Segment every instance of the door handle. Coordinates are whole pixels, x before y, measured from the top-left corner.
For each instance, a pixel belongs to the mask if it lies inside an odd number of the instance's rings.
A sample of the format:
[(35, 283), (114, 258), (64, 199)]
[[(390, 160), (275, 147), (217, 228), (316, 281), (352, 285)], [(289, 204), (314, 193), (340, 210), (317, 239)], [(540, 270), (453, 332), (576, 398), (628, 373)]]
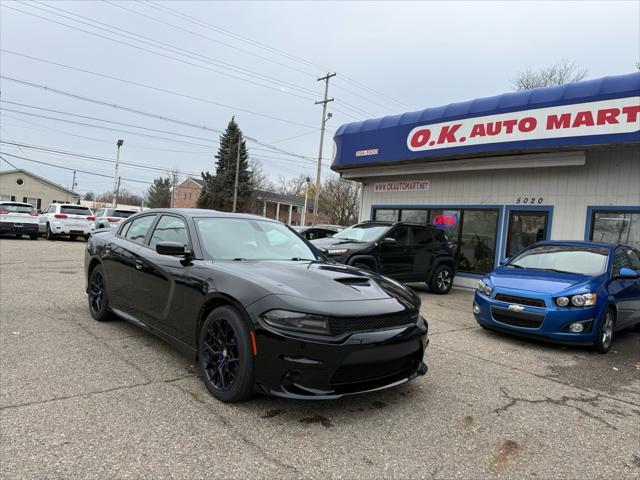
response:
[(143, 262), (139, 260), (136, 260), (135, 265), (136, 269), (141, 270), (142, 270), (143, 266)]

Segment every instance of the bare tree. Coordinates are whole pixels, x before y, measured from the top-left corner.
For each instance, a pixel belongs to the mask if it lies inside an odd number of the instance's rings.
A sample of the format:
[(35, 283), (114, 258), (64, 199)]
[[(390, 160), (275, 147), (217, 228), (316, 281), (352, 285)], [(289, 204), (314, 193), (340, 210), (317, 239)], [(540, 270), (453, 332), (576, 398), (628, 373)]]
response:
[(520, 91), (524, 91), (544, 87), (556, 86), (579, 81), (585, 78), (588, 70), (579, 68), (575, 63), (564, 59), (549, 67), (538, 70), (534, 70), (528, 69), (523, 72), (519, 72), (517, 76), (511, 80), (513, 90)]
[(249, 161), (252, 179), (253, 188), (256, 190), (271, 191), (275, 189), (274, 183), (264, 171), (262, 165), (260, 161), (251, 157)]
[(360, 193), (360, 184), (355, 182), (345, 180), (335, 177), (326, 180), (322, 185), (320, 192), (320, 204), (322, 208), (327, 210), (331, 223), (342, 225), (350, 225), (358, 221)]
[[(118, 193), (118, 204), (128, 205), (141, 206), (143, 200), (142, 196), (129, 191), (125, 188), (121, 188)], [(94, 200), (99, 203), (110, 204), (112, 203), (113, 192), (108, 191), (103, 193), (97, 194), (94, 196)], [(89, 200), (85, 196), (85, 200)]]
[[(275, 186), (275, 190), (277, 193), (294, 195), (304, 197), (307, 186), (307, 176), (301, 174), (295, 177), (287, 178), (281, 176), (279, 177)], [(311, 191), (310, 189), (310, 197), (311, 195)]]

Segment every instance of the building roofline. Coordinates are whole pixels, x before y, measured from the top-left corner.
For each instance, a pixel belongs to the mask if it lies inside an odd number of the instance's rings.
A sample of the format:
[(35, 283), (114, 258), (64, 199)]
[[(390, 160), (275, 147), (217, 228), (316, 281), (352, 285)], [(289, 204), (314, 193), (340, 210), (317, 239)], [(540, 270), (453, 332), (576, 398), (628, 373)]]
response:
[(5, 174), (19, 172), (23, 173), (32, 177), (42, 182), (52, 186), (56, 188), (65, 192), (81, 198), (80, 194), (64, 187), (29, 171), (24, 169), (13, 169), (9, 170), (0, 171), (0, 175)]

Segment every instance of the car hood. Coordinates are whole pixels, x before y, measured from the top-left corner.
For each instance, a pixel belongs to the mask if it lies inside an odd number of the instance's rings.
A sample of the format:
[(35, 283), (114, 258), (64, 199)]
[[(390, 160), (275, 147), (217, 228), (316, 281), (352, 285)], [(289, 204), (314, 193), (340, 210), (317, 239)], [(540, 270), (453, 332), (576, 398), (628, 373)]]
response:
[(590, 283), (595, 277), (581, 274), (551, 272), (533, 269), (518, 269), (510, 267), (499, 267), (492, 272), (488, 277), (489, 281), (494, 288), (503, 288), (511, 290), (519, 290), (547, 294), (558, 294), (571, 289)]
[(371, 242), (363, 242), (331, 237), (327, 237), (325, 238), (312, 240), (311, 243), (318, 248), (346, 248), (350, 250), (361, 250), (365, 248), (371, 244)]
[(395, 281), (374, 273), (361, 271), (341, 264), (301, 261), (244, 261), (238, 262), (215, 262), (217, 268), (252, 283), (257, 288), (265, 290), (270, 294), (284, 295), (322, 302), (363, 301), (390, 299), (397, 299), (412, 305), (419, 301), (413, 291)]

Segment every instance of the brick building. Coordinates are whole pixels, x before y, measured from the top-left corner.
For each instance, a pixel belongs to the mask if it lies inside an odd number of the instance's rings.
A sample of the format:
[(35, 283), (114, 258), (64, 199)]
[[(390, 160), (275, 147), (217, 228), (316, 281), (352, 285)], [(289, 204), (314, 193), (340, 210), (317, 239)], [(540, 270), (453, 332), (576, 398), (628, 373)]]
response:
[(205, 186), (204, 180), (190, 177), (175, 187), (172, 193), (172, 201), (171, 205), (175, 208), (195, 208), (196, 204), (201, 192)]

